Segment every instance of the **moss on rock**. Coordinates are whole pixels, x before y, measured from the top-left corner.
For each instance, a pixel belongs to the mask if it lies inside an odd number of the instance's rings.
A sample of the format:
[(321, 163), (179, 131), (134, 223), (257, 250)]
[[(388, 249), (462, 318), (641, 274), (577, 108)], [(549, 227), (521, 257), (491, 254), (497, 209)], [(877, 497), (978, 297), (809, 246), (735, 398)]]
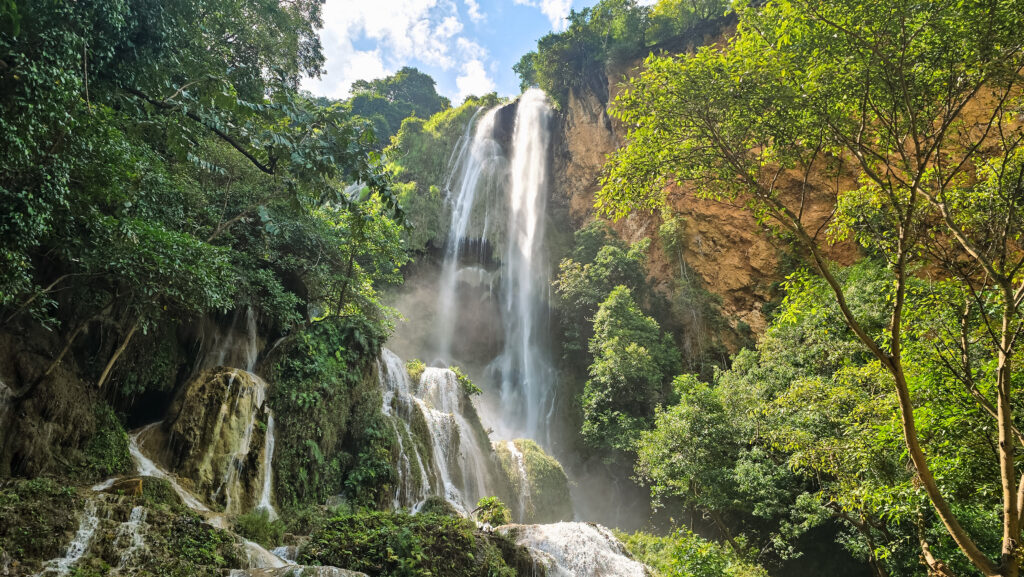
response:
[(558, 461), (544, 452), (536, 442), (528, 439), (518, 439), (512, 442), (521, 456), (523, 468), (525, 472), (525, 488), (523, 475), (519, 463), (510, 450), (506, 441), (493, 444), (496, 454), (520, 502), (525, 501), (519, 512), (514, 505), (512, 510), (521, 517), (520, 523), (545, 523), (572, 520), (573, 514), (569, 491), (568, 479), (562, 467)]
[(58, 557), (78, 525), (75, 514), (81, 499), (74, 489), (47, 478), (39, 478), (31, 480), (15, 479), (6, 481), (0, 489), (0, 559), (7, 558), (13, 564), (30, 568), (38, 568), (43, 560)]
[(412, 575), (443, 575), (447, 577), (514, 577), (519, 574), (516, 567), (528, 563), (524, 558), (528, 553), (512, 543), (503, 543), (506, 537), (477, 530), (474, 523), (466, 519), (433, 513), (414, 515), (386, 512), (366, 512), (332, 519), (320, 530), (313, 534), (300, 551), (299, 562), (305, 564), (325, 564), (364, 572), (373, 577), (384, 577)]

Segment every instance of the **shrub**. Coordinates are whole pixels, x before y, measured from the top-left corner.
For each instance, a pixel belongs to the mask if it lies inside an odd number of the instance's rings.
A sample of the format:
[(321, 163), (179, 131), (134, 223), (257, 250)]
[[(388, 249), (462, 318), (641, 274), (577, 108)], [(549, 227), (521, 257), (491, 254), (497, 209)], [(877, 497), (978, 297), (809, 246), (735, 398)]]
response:
[(507, 524), (511, 522), (511, 515), (509, 509), (501, 500), (493, 496), (480, 499), (474, 512), (478, 520), (482, 523), (486, 523), (495, 526)]
[(482, 393), (482, 390), (472, 382), (470, 378), (464, 373), (460, 367), (456, 366), (451, 366), (449, 369), (454, 373), (465, 394), (469, 396), (478, 395)]
[(418, 383), (426, 367), (425, 363), (418, 359), (412, 359), (406, 363), (406, 369), (410, 378), (414, 383)]
[(452, 577), (515, 577), (517, 572), (508, 565), (517, 563), (515, 546), (500, 536), (479, 532), (472, 520), (436, 514), (412, 514), (374, 511), (338, 517), (331, 520), (320, 530), (314, 533), (300, 551), (299, 563), (310, 565), (329, 565), (364, 572), (373, 577), (439, 576)]
[(234, 531), (248, 539), (270, 548), (281, 543), (285, 530), (285, 523), (279, 519), (271, 520), (269, 513), (266, 509), (257, 509), (248, 513), (237, 516), (233, 521)]

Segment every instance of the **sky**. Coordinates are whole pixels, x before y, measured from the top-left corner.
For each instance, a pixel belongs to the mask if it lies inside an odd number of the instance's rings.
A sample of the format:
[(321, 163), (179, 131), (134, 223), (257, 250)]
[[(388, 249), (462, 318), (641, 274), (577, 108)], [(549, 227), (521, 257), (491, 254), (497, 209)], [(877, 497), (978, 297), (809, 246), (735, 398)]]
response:
[(303, 86), (315, 94), (336, 98), (347, 98), (352, 81), (385, 77), (408, 65), (431, 75), (437, 82), (437, 91), (457, 105), (468, 95), (480, 95), (494, 91), (503, 96), (519, 94), (518, 78), (511, 69), (522, 55), (534, 49), (539, 38), (552, 30), (564, 30), (568, 12), (596, 2), (584, 0), (326, 0), (323, 10), (324, 27), (320, 34), (326, 59), (324, 75), (319, 79), (307, 79)]

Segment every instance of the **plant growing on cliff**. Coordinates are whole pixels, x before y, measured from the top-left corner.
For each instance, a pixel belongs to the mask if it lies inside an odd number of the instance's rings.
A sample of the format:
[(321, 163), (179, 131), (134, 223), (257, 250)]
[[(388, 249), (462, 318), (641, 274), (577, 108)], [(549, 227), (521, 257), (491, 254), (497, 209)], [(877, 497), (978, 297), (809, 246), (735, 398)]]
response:
[(419, 383), (421, 377), (426, 369), (425, 363), (418, 359), (413, 359), (406, 362), (406, 370), (413, 383)]
[(489, 524), (496, 527), (502, 525), (510, 523), (512, 520), (510, 510), (498, 497), (490, 496), (481, 498), (474, 509), (473, 514), (479, 522)]
[[(1024, 445), (1013, 416), (1019, 408), (1015, 362), (1019, 356), (1024, 258), (1019, 241), (1023, 228), (1020, 184), (1024, 174), (1020, 87), (1024, 79), (1024, 47), (1017, 32), (1024, 23), (1024, 8), (1019, 1), (1000, 3), (892, 2), (882, 8), (859, 0), (795, 0), (743, 6), (737, 35), (722, 47), (705, 47), (690, 56), (648, 58), (644, 71), (618, 99), (615, 114), (630, 127), (627, 145), (610, 162), (597, 203), (604, 213), (615, 217), (662, 206), (669, 181), (685, 183), (703, 197), (739, 202), (798, 250), (832, 298), (845, 325), (882, 370), (890, 386), (909, 465), (929, 504), (918, 515), (936, 519), (940, 534), (921, 529), (917, 536), (922, 561), (934, 575), (952, 575), (958, 554), (983, 575), (1017, 576), (1020, 571), (1019, 547), (1024, 496), (1017, 459)], [(984, 436), (999, 466), (987, 473), (987, 485), (999, 488), (976, 509), (945, 485), (944, 441), (920, 433), (930, 418), (913, 386), (919, 378), (959, 384), (992, 426)], [(850, 296), (825, 253), (829, 241), (852, 240), (887, 261), (891, 286), (880, 327), (850, 307)], [(910, 362), (909, 353), (920, 327), (912, 307), (914, 275), (926, 264), (952, 283), (923, 310), (935, 311), (928, 339), (938, 339), (935, 360), (924, 371)], [(808, 209), (811, 197), (832, 196), (837, 212), (823, 216)], [(992, 543), (987, 528), (996, 519), (1002, 528), (998, 546)], [(934, 543), (950, 539), (957, 553), (941, 553)], [(955, 399), (953, 392), (933, 390), (940, 398)]]
[(460, 367), (456, 366), (452, 366), (448, 368), (453, 372), (465, 395), (470, 396), (478, 395), (482, 394), (482, 390), (470, 379), (468, 375), (464, 373)]
[(662, 334), (656, 321), (642, 313), (627, 288), (620, 285), (614, 289), (600, 306), (594, 318), (594, 328), (589, 349), (594, 359), (589, 369), (590, 379), (585, 383), (582, 396), (583, 420), (582, 435), (587, 444), (596, 449), (614, 449), (614, 453), (606, 455), (607, 461), (615, 460), (618, 454), (631, 451), (637, 434), (651, 425), (656, 407), (666, 399), (665, 382), (679, 369), (679, 355), (669, 336)]

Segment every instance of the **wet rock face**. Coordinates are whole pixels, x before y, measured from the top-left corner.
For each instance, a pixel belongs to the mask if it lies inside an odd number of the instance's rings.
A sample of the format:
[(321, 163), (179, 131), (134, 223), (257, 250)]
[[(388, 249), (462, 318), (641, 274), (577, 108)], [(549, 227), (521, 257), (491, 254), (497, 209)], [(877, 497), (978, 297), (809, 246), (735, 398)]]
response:
[(257, 504), (262, 486), (266, 417), (263, 411), (267, 385), (256, 375), (243, 370), (217, 367), (201, 372), (179, 391), (162, 426), (154, 428), (143, 441), (147, 454), (154, 455), (161, 464), (174, 473), (207, 503), (220, 505), (228, 513), (239, 513), (249, 510)]
[[(721, 298), (721, 313), (735, 332), (741, 323), (748, 325), (754, 334), (760, 334), (767, 325), (761, 306), (773, 298), (772, 284), (780, 279), (780, 248), (745, 208), (727, 203), (698, 199), (688, 187), (672, 184), (666, 190), (668, 208), (685, 222), (682, 241), (684, 266), (675, 255), (667, 254), (658, 240), (662, 217), (657, 214), (635, 213), (611, 225), (624, 241), (633, 242), (646, 238), (654, 239), (648, 252), (648, 272), (658, 290), (668, 295), (683, 266), (699, 277), (702, 286)], [(606, 71), (607, 85), (603, 86), (599, 78), (570, 94), (555, 134), (553, 200), (567, 205), (572, 222), (579, 228), (596, 216), (594, 203), (603, 169), (609, 155), (625, 145), (628, 129), (607, 112), (630, 77), (638, 74), (642, 60), (620, 64)], [(826, 187), (827, 174), (815, 179), (808, 200), (807, 221), (811, 230), (830, 216), (835, 201)], [(845, 242), (828, 248), (828, 257), (843, 264), (850, 264), (860, 257), (853, 243)], [(713, 28), (697, 39), (699, 44), (715, 43), (721, 33)], [(791, 194), (801, 189), (798, 181), (780, 183), (780, 189)], [(724, 345), (734, 350), (740, 342), (733, 335), (723, 334)]]
[(514, 441), (498, 441), (492, 445), (517, 498), (508, 504), (513, 510), (514, 517), (524, 523), (548, 523), (571, 520), (574, 515), (570, 497), (568, 479), (561, 465), (557, 460), (545, 453), (537, 443), (528, 439), (518, 439)]
[(0, 332), (0, 477), (15, 476), (35, 477), (48, 474), (65, 474), (68, 463), (76, 463), (96, 427), (94, 409), (97, 399), (96, 389), (77, 376), (73, 360), (69, 358), (45, 374), (61, 345), (56, 337), (50, 342), (32, 335), (16, 335)]

